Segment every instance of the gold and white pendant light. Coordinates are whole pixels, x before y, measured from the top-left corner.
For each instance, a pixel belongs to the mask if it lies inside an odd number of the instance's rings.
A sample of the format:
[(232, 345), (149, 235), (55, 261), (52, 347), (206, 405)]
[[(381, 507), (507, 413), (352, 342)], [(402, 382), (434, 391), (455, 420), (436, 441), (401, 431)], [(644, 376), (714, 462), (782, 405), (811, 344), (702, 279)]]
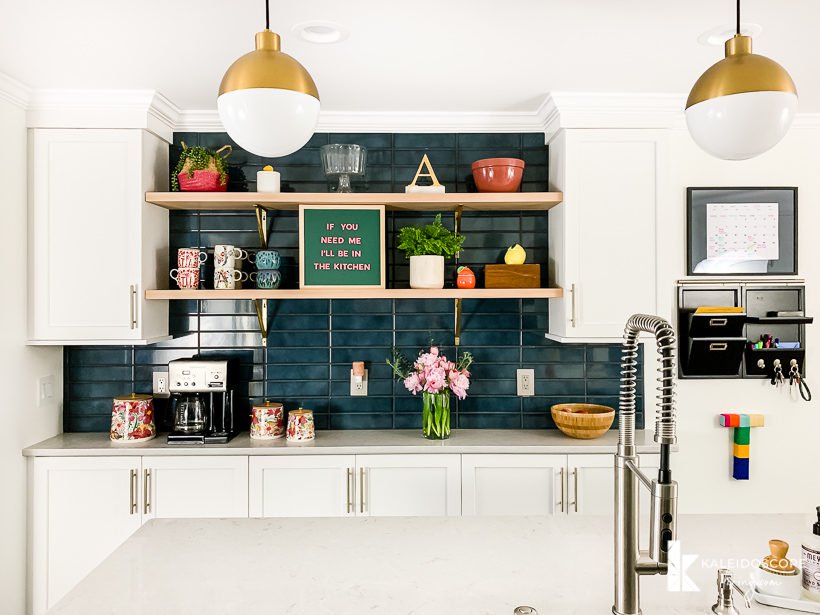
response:
[(318, 91), (310, 74), (298, 61), (280, 50), (280, 36), (269, 29), (269, 4), (266, 0), (266, 29), (256, 34), (256, 49), (240, 57), (229, 67), (222, 80), (217, 101), (219, 116), (228, 135), (243, 149), (263, 157), (280, 157), (295, 152), (307, 143), (313, 134), (317, 125), (320, 107)]
[(780, 64), (766, 57), (752, 53), (752, 38), (740, 34), (740, 0), (737, 0), (737, 33), (725, 43), (725, 58), (712, 66), (697, 80), (688, 97), (685, 114), (689, 132), (696, 143), (707, 152), (719, 158), (729, 160), (742, 160), (752, 158), (772, 148), (785, 136), (796, 114), (798, 103), (796, 87), (789, 74)]

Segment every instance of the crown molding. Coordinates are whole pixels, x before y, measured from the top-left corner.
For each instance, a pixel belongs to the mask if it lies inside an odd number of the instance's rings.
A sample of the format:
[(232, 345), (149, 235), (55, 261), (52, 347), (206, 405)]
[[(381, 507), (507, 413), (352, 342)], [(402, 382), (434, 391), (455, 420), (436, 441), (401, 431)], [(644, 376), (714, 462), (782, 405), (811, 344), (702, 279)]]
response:
[(31, 88), (4, 73), (0, 73), (0, 99), (10, 103), (25, 110), (28, 106), (31, 98), (32, 92)]
[[(320, 112), (316, 132), (325, 133), (343, 133), (347, 132), (368, 133), (432, 133), (455, 132), (542, 132), (544, 125), (544, 104), (535, 111), (482, 112), (372, 112), (326, 111)], [(188, 110), (180, 112), (175, 131), (208, 132), (225, 132), (216, 110)]]
[(166, 97), (154, 90), (91, 90), (69, 89), (44, 89), (34, 91), (27, 107), (27, 126), (33, 128), (135, 128), (148, 130), (169, 143), (173, 141), (173, 134), (180, 110)]

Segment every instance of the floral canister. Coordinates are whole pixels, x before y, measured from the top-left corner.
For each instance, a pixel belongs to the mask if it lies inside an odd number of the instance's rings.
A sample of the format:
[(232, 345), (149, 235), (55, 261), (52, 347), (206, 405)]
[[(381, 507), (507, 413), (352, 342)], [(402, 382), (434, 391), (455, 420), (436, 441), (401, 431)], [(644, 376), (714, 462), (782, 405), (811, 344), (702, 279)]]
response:
[(156, 435), (154, 416), (153, 399), (150, 395), (131, 393), (133, 394), (113, 398), (110, 438), (113, 442), (122, 443), (131, 443), (152, 440)]
[(299, 408), (299, 409), (288, 412), (287, 440), (293, 442), (314, 441), (315, 435), (313, 414), (312, 410)]
[(268, 440), (282, 438), (285, 434), (284, 413), (283, 404), (279, 402), (264, 401), (264, 403), (253, 405), (252, 410), (250, 434), (251, 439)]

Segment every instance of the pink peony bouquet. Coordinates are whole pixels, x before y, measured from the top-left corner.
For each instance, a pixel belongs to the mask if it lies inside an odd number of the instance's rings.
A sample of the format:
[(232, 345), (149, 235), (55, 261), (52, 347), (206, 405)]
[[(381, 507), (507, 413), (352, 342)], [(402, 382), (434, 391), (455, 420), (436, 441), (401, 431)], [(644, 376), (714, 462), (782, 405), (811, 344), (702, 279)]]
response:
[(422, 351), (415, 362), (411, 362), (394, 349), (392, 361), (387, 361), (397, 378), (402, 381), (406, 388), (415, 395), (421, 393), (437, 394), (452, 391), (455, 396), (462, 400), (466, 397), (470, 382), (470, 373), (468, 369), (474, 360), (470, 352), (466, 352), (455, 362), (449, 361), (446, 356), (440, 354), (438, 346), (432, 345), (427, 352)]

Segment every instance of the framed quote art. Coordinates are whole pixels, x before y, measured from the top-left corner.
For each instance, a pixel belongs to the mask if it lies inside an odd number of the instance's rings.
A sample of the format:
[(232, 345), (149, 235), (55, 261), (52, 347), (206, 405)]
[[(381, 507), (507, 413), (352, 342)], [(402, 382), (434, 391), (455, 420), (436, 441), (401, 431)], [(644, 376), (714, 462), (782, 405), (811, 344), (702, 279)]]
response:
[(367, 288), (385, 288), (385, 210), (383, 205), (359, 205), (347, 208), (330, 208), (326, 206), (299, 205), (299, 218), (300, 288), (354, 287)]
[(744, 188), (687, 188), (687, 275), (755, 276), (760, 275), (797, 275), (797, 187)]

